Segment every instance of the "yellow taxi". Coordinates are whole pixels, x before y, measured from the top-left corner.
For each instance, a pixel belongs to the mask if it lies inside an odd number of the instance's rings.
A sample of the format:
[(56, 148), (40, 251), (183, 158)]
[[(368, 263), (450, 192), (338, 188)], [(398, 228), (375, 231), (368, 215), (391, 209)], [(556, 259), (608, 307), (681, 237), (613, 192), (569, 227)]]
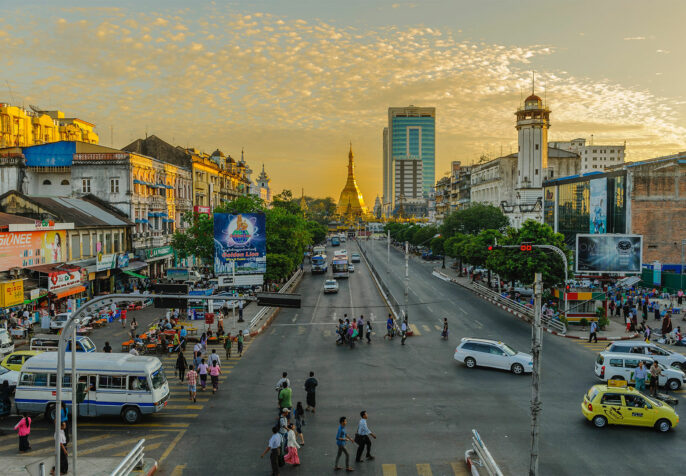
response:
[(595, 385), (589, 389), (581, 405), (582, 414), (598, 428), (602, 428), (609, 424), (652, 427), (661, 432), (666, 432), (678, 425), (679, 419), (678, 415), (672, 407), (665, 403), (644, 394), (632, 387), (627, 386), (627, 382), (622, 380), (610, 380), (607, 385)]
[(17, 351), (12, 353), (8, 355), (0, 362), (0, 366), (7, 368), (7, 369), (19, 372), (21, 369), (24, 362), (30, 358), (41, 353), (43, 351), (37, 351), (27, 350), (25, 351)]

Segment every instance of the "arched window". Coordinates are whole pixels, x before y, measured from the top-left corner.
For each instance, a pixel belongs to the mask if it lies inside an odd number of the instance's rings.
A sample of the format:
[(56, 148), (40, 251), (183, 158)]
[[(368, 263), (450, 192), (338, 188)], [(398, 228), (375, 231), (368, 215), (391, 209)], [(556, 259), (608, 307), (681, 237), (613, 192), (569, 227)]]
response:
[(61, 181), (61, 185), (66, 185), (66, 186), (70, 185), (70, 184), (69, 180), (65, 180), (67, 179)]
[(43, 181), (43, 185), (51, 185), (51, 181), (46, 179), (46, 180)]

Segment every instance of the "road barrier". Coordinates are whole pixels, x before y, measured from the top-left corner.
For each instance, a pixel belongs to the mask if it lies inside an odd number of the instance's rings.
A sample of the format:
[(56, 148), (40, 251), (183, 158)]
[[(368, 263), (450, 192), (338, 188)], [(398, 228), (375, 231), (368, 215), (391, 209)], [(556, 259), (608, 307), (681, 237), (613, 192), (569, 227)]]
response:
[(370, 261), (364, 248), (358, 240), (358, 246), (365, 261), (372, 274), (372, 276), (380, 290), (383, 298), (386, 302), (394, 316), (394, 318), (397, 322), (401, 321), (403, 315), (401, 306), (400, 305), (392, 294), (387, 286), (379, 274), (371, 261)]
[(138, 468), (138, 469), (142, 468), (144, 453), (144, 445), (145, 439), (141, 439), (125, 457), (110, 475), (111, 476), (128, 476), (134, 469)]
[[(249, 324), (249, 333), (252, 333), (254, 328), (264, 317), (278, 308), (268, 307), (264, 307), (258, 311)], [(301, 269), (297, 269), (295, 273), (289, 279), (279, 290), (278, 293), (284, 293), (297, 283), (304, 273)]]
[(470, 469), (473, 476), (481, 476), (480, 469), (482, 469), (485, 475), (492, 476), (503, 476), (503, 474), (478, 433), (475, 429), (472, 429), (472, 448), (467, 450), (465, 453), (465, 461)]

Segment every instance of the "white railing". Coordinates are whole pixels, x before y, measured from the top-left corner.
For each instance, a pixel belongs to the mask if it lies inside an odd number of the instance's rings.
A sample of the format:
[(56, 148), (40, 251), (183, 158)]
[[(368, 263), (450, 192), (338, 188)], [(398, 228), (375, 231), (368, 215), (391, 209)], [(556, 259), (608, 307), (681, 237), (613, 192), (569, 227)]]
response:
[(485, 474), (489, 476), (503, 476), (503, 474), (478, 433), (474, 428), (472, 431), (472, 448), (467, 450), (465, 453), (465, 462), (470, 467), (472, 475), (479, 476), (480, 474), (479, 469), (483, 469)]
[(144, 454), (144, 446), (145, 439), (141, 439), (112, 472), (109, 476), (127, 476), (137, 467), (141, 467)]

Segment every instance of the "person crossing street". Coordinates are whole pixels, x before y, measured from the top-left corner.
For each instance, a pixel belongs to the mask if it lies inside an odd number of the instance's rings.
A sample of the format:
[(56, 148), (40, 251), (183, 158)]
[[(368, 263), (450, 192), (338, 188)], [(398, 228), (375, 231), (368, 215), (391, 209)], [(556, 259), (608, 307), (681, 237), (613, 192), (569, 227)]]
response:
[(374, 458), (371, 454), (371, 441), (369, 435), (376, 439), (376, 435), (370, 430), (367, 424), (367, 420), (368, 416), (366, 411), (364, 410), (360, 412), (361, 418), (358, 425), (357, 432), (355, 436), (355, 441), (358, 445), (358, 447), (355, 462), (362, 462), (361, 458), (366, 446), (366, 460), (373, 460)]

